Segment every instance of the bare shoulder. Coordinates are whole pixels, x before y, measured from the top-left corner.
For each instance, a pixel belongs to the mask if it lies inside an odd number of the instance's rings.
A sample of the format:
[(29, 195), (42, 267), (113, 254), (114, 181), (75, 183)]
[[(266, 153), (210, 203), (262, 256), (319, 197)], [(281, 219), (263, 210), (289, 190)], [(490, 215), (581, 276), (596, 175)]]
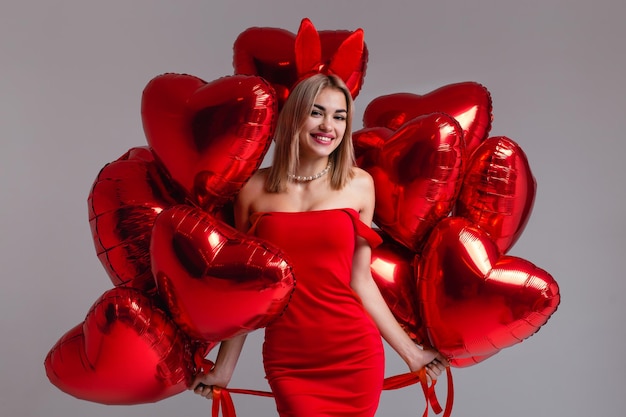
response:
[(250, 201), (252, 200), (264, 191), (266, 178), (267, 178), (268, 170), (266, 167), (261, 169), (257, 170), (241, 189), (238, 198), (239, 200)]
[(361, 218), (367, 225), (371, 222), (374, 211), (375, 199), (375, 191), (373, 178), (370, 174), (361, 168), (355, 167), (353, 170), (354, 175), (350, 182), (350, 197), (358, 209)]
[(250, 179), (246, 183), (239, 192), (235, 200), (234, 209), (235, 222), (236, 228), (242, 231), (247, 231), (250, 225), (249, 216), (253, 209), (254, 202), (264, 193), (265, 183), (265, 179), (267, 176), (267, 169), (261, 169), (256, 171)]
[(358, 191), (363, 192), (374, 193), (374, 182), (372, 176), (366, 171), (358, 167), (354, 167), (353, 169), (354, 177), (352, 178), (351, 185)]

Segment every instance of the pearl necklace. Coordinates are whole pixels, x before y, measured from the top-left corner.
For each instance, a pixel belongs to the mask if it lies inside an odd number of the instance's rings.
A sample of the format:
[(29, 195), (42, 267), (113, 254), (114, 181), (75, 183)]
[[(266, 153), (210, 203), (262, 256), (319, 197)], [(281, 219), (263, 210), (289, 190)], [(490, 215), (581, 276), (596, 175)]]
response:
[(332, 165), (333, 164), (329, 161), (326, 167), (321, 171), (313, 175), (309, 176), (300, 176), (293, 174), (288, 174), (288, 178), (293, 181), (298, 182), (309, 182), (319, 178), (323, 176), (328, 173)]

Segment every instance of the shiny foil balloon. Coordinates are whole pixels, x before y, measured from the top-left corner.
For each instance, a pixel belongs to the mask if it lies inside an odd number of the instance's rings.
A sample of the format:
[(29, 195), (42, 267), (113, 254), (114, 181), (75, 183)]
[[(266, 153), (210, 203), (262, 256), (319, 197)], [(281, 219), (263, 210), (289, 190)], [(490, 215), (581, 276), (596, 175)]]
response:
[(536, 189), (536, 182), (532, 174), (526, 155), (517, 143), (505, 136), (488, 138), (474, 152), (469, 161), (463, 185), (454, 210), (455, 216), (465, 217), (488, 234), (502, 253), (506, 253), (518, 239), (525, 227), (532, 210)]
[(382, 127), (375, 127), (371, 128), (365, 128), (354, 131), (352, 136), (357, 164), (359, 166), (370, 166), (375, 163), (369, 156), (375, 156), (382, 148), (387, 140), (388, 140), (393, 136), (394, 131), (390, 129)]
[(415, 256), (412, 252), (396, 243), (391, 239), (383, 235), (384, 242), (372, 250), (371, 270), (372, 276), (391, 311), (398, 322), (416, 343), (422, 344), (424, 340), (422, 325), (417, 304), (418, 302), (416, 290), (415, 273), (413, 264)]
[(497, 247), (483, 231), (465, 218), (450, 217), (441, 221), (432, 233), (424, 249), (418, 269), (418, 290), (422, 318), (432, 345), (449, 358), (454, 366), (468, 366), (495, 354), (502, 349), (516, 344), (531, 336), (542, 327), (556, 310), (560, 301), (559, 287), (550, 274), (524, 259), (502, 255)]
[(361, 167), (369, 172), (374, 179), (376, 194), (376, 205), (374, 220), (377, 226), (399, 243), (412, 250), (419, 253), (424, 242), (432, 228), (451, 211), (461, 186), (463, 165), (465, 158), (462, 136), (459, 124), (450, 116), (438, 112), (413, 119), (396, 131), (391, 138), (387, 139), (379, 150), (361, 161)]
[(50, 382), (66, 393), (80, 399), (105, 404), (125, 405), (155, 402), (182, 392), (190, 385), (194, 370), (193, 355), (193, 346), (189, 339), (156, 304), (153, 300), (136, 289), (117, 287), (104, 293), (93, 305), (83, 322), (70, 330), (55, 344), (45, 359), (45, 369)]
[(209, 211), (217, 209), (235, 195), (260, 165), (272, 139), (277, 109), (274, 91), (262, 78), (253, 76), (236, 76), (224, 77), (209, 83), (192, 76), (180, 74), (165, 74), (152, 79), (144, 89), (142, 104), (142, 120), (148, 143), (173, 180), (177, 182), (197, 204)]
[(104, 166), (94, 182), (88, 198), (89, 220), (97, 255), (114, 285), (132, 286), (147, 291), (156, 287), (150, 267), (150, 256), (149, 252), (150, 234), (156, 217), (164, 208), (177, 204), (182, 197), (159, 165), (155, 161), (151, 151), (146, 147), (137, 147), (132, 149), (115, 161)]
[(240, 232), (198, 209), (181, 205), (163, 211), (157, 219), (152, 233), (151, 252), (152, 266), (159, 293), (166, 303), (173, 318), (188, 334), (197, 339), (210, 342), (215, 342), (265, 326), (281, 314), (287, 305), (294, 288), (295, 282), (291, 267), (277, 248), (259, 239)]
[(234, 44), (234, 69), (236, 74), (257, 75), (264, 78), (275, 88), (281, 104), (285, 101), (292, 87), (303, 77), (316, 72), (334, 73), (343, 79), (351, 92), (353, 99), (357, 96), (362, 86), (367, 64), (368, 56), (367, 46), (363, 41), (363, 31), (359, 29), (354, 32), (343, 30), (331, 31), (323, 30), (318, 32), (309, 19), (304, 18), (296, 35), (284, 29), (255, 27), (249, 28), (240, 34)]
[(489, 91), (479, 83), (473, 82), (461, 82), (444, 86), (424, 95), (419, 95), (411, 93), (396, 93), (378, 97), (371, 101), (366, 108), (363, 117), (364, 127), (385, 127), (395, 130), (413, 118), (435, 112), (442, 112), (450, 115), (456, 119), (463, 131), (465, 143), (468, 155), (487, 137), (491, 128), (492, 116), (492, 103)]

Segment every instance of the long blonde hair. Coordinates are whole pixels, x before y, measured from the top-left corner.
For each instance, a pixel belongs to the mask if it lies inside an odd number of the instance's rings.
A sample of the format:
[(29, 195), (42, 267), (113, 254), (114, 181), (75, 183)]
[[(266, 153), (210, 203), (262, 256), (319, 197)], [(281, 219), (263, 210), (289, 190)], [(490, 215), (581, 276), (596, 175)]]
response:
[(331, 188), (336, 189), (342, 189), (354, 174), (355, 158), (352, 136), (353, 101), (349, 90), (341, 79), (334, 75), (327, 75), (319, 73), (307, 78), (299, 82), (289, 95), (279, 115), (274, 139), (275, 143), (274, 156), (265, 185), (266, 191), (274, 193), (284, 191), (288, 180), (288, 174), (297, 171), (299, 160), (299, 136), (306, 120), (310, 114), (318, 94), (325, 88), (331, 88), (339, 91), (344, 94), (347, 106), (346, 129), (341, 143), (338, 148), (333, 151), (329, 158), (332, 163), (330, 174)]

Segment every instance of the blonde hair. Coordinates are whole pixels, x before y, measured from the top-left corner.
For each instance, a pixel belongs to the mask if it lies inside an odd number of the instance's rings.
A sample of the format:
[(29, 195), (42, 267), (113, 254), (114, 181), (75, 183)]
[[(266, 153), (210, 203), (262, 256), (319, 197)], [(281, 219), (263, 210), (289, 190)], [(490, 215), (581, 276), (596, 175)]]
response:
[(331, 189), (342, 189), (354, 175), (355, 157), (352, 138), (353, 101), (349, 90), (341, 79), (334, 75), (327, 75), (319, 73), (307, 78), (299, 82), (289, 95), (280, 113), (274, 138), (275, 144), (273, 163), (269, 170), (265, 185), (266, 191), (274, 193), (284, 191), (288, 180), (288, 174), (297, 171), (299, 151), (299, 136), (306, 120), (310, 115), (317, 97), (323, 89), (328, 88), (338, 90), (344, 94), (347, 106), (346, 129), (341, 143), (338, 148), (334, 150), (329, 159), (332, 164), (330, 172)]

